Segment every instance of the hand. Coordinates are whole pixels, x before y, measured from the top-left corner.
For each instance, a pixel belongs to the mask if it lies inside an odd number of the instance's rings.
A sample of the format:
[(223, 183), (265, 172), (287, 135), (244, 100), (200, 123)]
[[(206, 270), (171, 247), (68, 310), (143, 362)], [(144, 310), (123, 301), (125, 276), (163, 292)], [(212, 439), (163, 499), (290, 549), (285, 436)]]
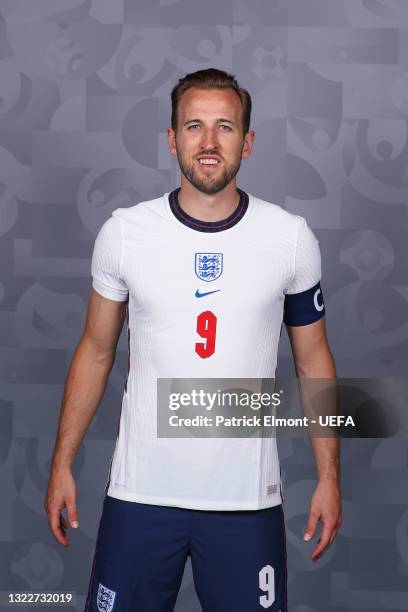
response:
[(319, 541), (316, 546), (311, 555), (313, 561), (317, 560), (333, 542), (336, 536), (338, 530), (342, 522), (341, 505), (341, 498), (339, 486), (337, 480), (327, 480), (323, 481), (319, 481), (311, 500), (309, 515), (304, 537), (304, 541), (308, 541), (314, 536), (318, 521), (322, 521), (323, 525)]
[[(51, 532), (59, 543), (67, 547), (69, 543), (69, 538), (66, 532), (69, 527), (78, 528), (79, 522), (76, 507), (76, 485), (70, 470), (69, 469), (52, 472), (51, 474), (44, 503), (44, 507), (48, 515), (48, 521)], [(65, 508), (67, 509), (68, 521), (64, 517), (61, 512)]]

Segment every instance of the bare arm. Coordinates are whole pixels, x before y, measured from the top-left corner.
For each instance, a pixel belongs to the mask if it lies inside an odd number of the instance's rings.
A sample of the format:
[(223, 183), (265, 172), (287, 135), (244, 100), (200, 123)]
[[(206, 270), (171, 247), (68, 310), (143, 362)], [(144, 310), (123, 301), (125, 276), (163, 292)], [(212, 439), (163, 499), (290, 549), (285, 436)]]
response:
[(106, 389), (107, 381), (114, 362), (118, 340), (121, 332), (126, 313), (126, 302), (105, 299), (92, 288), (84, 332), (74, 353), (68, 372), (64, 390), (48, 488), (44, 505), (48, 514), (51, 531), (61, 544), (68, 545), (68, 539), (65, 530), (68, 526), (60, 511), (66, 506), (70, 523), (73, 527), (77, 521), (75, 483), (72, 477), (71, 469), (78, 448), (89, 426)]
[[(312, 437), (311, 442), (315, 458), (318, 480), (318, 485), (311, 502), (308, 523), (306, 527), (305, 539), (309, 541), (313, 537), (318, 520), (323, 521), (323, 528), (320, 540), (312, 554), (312, 559), (316, 560), (333, 541), (341, 522), (341, 501), (339, 481), (340, 464), (339, 441), (338, 437)], [(336, 379), (336, 371), (333, 357), (328, 344), (325, 325), (325, 316), (318, 321), (309, 325), (292, 327), (287, 326), (288, 333), (294, 358), (296, 373), (299, 379)]]

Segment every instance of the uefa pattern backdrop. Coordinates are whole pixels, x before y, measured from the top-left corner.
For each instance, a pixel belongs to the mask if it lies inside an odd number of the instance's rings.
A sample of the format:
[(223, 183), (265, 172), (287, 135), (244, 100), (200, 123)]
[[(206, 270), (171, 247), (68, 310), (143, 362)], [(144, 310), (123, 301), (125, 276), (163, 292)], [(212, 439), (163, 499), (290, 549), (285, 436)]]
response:
[[(184, 73), (212, 66), (232, 71), (253, 96), (252, 128), (257, 132), (253, 156), (241, 165), (238, 186), (306, 218), (320, 241), (329, 337), (340, 377), (402, 377), (408, 368), (407, 204), (408, 186), (408, 2), (401, 0), (84, 0), (0, 0), (0, 323), (1, 345), (0, 440), (0, 590), (76, 590), (78, 611), (83, 609), (127, 367), (126, 334), (122, 334), (107, 391), (75, 462), (80, 523), (67, 550), (56, 543), (49, 532), (43, 505), (64, 382), (71, 357), (82, 331), (91, 284), (90, 261), (95, 235), (114, 209), (159, 196), (179, 184), (178, 162), (167, 153), (166, 128), (170, 122), (170, 88)], [(408, 501), (406, 440), (346, 440), (342, 441), (344, 522), (335, 544), (316, 564), (310, 561), (311, 546), (301, 541), (315, 474), (309, 446), (303, 442), (287, 441), (281, 448), (285, 496), (289, 573), (289, 603), (291, 612), (394, 612), (408, 609)], [(188, 563), (175, 611), (199, 612)], [(288, 374), (293, 367), (287, 338), (281, 337), (279, 372)]]

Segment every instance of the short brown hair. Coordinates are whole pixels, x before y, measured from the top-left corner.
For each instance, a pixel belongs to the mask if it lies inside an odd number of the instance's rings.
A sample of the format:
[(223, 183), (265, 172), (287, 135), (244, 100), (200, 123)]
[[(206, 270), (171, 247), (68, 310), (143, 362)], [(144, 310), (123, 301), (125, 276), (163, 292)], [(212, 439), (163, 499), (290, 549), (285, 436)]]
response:
[(177, 128), (177, 111), (180, 99), (187, 89), (194, 87), (201, 89), (222, 89), (231, 88), (236, 92), (240, 99), (243, 111), (243, 129), (245, 134), (249, 131), (252, 103), (250, 93), (245, 89), (240, 87), (234, 75), (215, 68), (209, 68), (187, 74), (178, 80), (178, 82), (171, 91), (171, 101), (172, 105), (171, 122), (171, 126), (175, 132)]

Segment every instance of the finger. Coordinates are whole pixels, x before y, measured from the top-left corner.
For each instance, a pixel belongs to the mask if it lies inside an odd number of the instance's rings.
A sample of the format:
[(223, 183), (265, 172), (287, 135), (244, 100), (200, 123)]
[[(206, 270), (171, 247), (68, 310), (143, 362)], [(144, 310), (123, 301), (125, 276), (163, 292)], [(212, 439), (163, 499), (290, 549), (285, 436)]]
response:
[(67, 498), (66, 500), (66, 504), (69, 523), (71, 527), (76, 528), (79, 526), (79, 520), (76, 508), (75, 500), (72, 498)]
[(334, 528), (330, 538), (330, 542), (329, 545), (331, 546), (333, 543), (338, 533), (341, 523), (337, 523)]
[(65, 546), (69, 545), (68, 544), (68, 537), (65, 532), (61, 525), (61, 519), (60, 510), (57, 508), (51, 508), (49, 515), (49, 523), (51, 531), (54, 536), (59, 543)]
[(314, 536), (317, 524), (319, 519), (319, 515), (316, 513), (311, 511), (309, 514), (308, 521), (305, 529), (304, 536), (304, 541), (308, 541)]
[(334, 526), (328, 525), (329, 524), (324, 524), (321, 534), (321, 536), (315, 548), (312, 553), (311, 558), (315, 560), (325, 551), (329, 544), (332, 533)]

